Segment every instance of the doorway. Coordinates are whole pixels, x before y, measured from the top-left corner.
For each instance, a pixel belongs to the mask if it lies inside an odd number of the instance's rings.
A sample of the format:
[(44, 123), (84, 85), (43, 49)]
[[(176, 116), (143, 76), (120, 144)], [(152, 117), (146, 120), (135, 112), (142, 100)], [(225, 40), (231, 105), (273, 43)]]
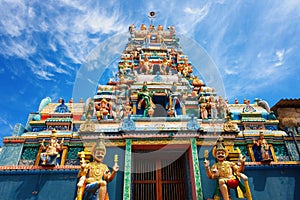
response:
[(190, 185), (190, 176), (187, 170), (188, 168), (187, 153), (176, 150), (160, 150), (156, 153), (149, 151), (142, 150), (144, 151), (136, 151), (133, 155), (133, 160), (132, 164), (133, 168), (132, 179), (132, 200), (181, 200), (190, 199), (188, 193)]

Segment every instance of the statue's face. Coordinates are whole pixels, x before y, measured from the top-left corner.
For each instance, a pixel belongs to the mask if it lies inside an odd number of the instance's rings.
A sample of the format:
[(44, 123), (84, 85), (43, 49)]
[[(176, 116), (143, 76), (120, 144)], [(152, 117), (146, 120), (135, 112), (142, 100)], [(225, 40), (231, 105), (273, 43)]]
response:
[(94, 159), (99, 162), (103, 162), (105, 154), (103, 150), (96, 150), (94, 154)]
[(224, 161), (226, 159), (226, 155), (225, 151), (221, 150), (219, 150), (219, 152), (218, 150), (216, 154), (218, 161)]
[(260, 139), (263, 140), (264, 139), (264, 135), (260, 135)]

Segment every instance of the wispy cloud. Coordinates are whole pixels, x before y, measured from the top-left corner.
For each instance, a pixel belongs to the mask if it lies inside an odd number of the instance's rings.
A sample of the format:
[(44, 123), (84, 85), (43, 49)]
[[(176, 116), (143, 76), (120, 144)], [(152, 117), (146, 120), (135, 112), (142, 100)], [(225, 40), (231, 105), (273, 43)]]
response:
[[(120, 10), (120, 6), (109, 3), (103, 4), (93, 2), (79, 1), (71, 1), (65, 0), (58, 4), (57, 2), (49, 2), (33, 1), (27, 2), (19, 1), (5, 2), (1, 3), (0, 13), (0, 33), (5, 37), (0, 37), (0, 55), (8, 57), (15, 57), (23, 59), (28, 62), (28, 66), (34, 62), (36, 66), (47, 64), (50, 68), (41, 69), (35, 66), (33, 71), (38, 77), (46, 80), (50, 80), (54, 73), (68, 73), (68, 72), (50, 61), (48, 57), (41, 57), (37, 60), (33, 56), (42, 49), (52, 51), (54, 56), (60, 54), (59, 58), (72, 60), (75, 63), (79, 64), (83, 63), (91, 50), (97, 45), (104, 35), (109, 34), (114, 34), (126, 30), (128, 24), (124, 19)], [(91, 34), (96, 35), (98, 39), (90, 38)], [(43, 33), (47, 33), (47, 38), (43, 35)]]
[(89, 77), (87, 80), (87, 81), (93, 85), (97, 85), (97, 81), (96, 83), (95, 81), (90, 79)]
[(283, 61), (284, 56), (285, 52), (285, 50), (278, 50), (277, 52), (276, 50), (276, 55), (277, 59), (276, 64), (275, 62), (274, 66), (278, 67), (283, 65), (284, 64)]
[(0, 125), (3, 125), (1, 126), (5, 125), (4, 126), (10, 128), (8, 129), (3, 130), (0, 132), (5, 133), (7, 131), (11, 132), (9, 131), (13, 130), (13, 126), (10, 122), (9, 124), (9, 120), (8, 122), (5, 118), (0, 117)]

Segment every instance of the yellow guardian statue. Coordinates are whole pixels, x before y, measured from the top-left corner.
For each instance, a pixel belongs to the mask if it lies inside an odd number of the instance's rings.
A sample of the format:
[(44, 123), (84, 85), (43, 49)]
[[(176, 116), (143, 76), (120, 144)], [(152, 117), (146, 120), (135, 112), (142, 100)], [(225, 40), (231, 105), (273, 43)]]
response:
[[(217, 161), (210, 169), (209, 165), (210, 165), (208, 160), (206, 160), (208, 152), (205, 152), (205, 156), (204, 164), (206, 171), (206, 173), (209, 179), (216, 179), (218, 182), (214, 197), (215, 200), (220, 200), (220, 193), (224, 200), (230, 200), (229, 191), (230, 188), (236, 189), (238, 186), (243, 191), (248, 200), (252, 200), (250, 189), (248, 183), (248, 177), (242, 173), (244, 169), (245, 155), (241, 159), (241, 164), (239, 167), (236, 163), (228, 161), (226, 159), (229, 153), (225, 147), (222, 137), (220, 137), (217, 142), (212, 152)], [(243, 179), (245, 186), (243, 186), (239, 179)]]
[(94, 146), (92, 150), (93, 162), (87, 164), (84, 158), (84, 153), (81, 154), (81, 169), (78, 175), (79, 181), (77, 185), (78, 187), (76, 200), (109, 200), (107, 189), (107, 183), (113, 180), (116, 174), (119, 169), (117, 162), (119, 157), (116, 154), (114, 158), (115, 164), (111, 174), (107, 165), (103, 163), (104, 158), (106, 154), (106, 150), (105, 146), (103, 142), (102, 136), (100, 136), (100, 140), (98, 144)]

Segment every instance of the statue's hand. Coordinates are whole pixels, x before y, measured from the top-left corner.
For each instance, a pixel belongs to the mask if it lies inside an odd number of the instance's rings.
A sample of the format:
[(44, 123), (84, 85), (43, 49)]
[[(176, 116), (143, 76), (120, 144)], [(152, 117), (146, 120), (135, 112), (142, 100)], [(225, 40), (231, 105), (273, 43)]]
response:
[(119, 165), (116, 163), (113, 167), (113, 171), (117, 172), (119, 169)]
[(240, 157), (240, 161), (243, 162), (247, 161), (246, 160), (246, 156), (241, 155)]
[(82, 187), (84, 184), (86, 177), (84, 176), (82, 176), (78, 182), (77, 186), (80, 187)]
[(86, 168), (87, 164), (86, 162), (81, 162), (81, 166), (82, 168)]
[(41, 146), (44, 147), (44, 144), (45, 140), (43, 139), (41, 143)]
[(219, 177), (219, 173), (218, 169), (213, 169), (212, 172), (214, 176)]
[(209, 167), (210, 163), (209, 161), (205, 159), (204, 161), (204, 165), (205, 167)]

